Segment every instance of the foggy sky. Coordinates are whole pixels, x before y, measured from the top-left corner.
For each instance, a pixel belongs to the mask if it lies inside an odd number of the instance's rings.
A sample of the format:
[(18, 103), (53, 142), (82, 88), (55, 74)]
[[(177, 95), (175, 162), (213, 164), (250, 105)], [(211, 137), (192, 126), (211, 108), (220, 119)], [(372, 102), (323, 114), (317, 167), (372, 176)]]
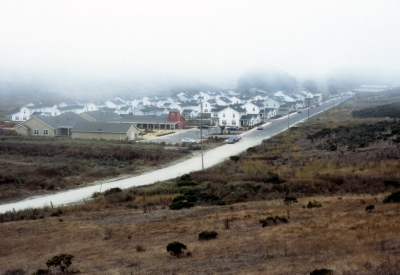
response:
[(387, 75), (394, 78), (399, 76), (400, 52), (400, 1), (394, 0), (294, 1), (232, 1), (205, 0), (175, 1), (81, 1), (36, 1), (0, 0), (0, 81), (16, 80), (50, 82), (59, 87), (80, 81), (89, 85), (91, 81), (129, 82), (165, 82), (176, 79), (196, 80), (216, 85), (235, 86), (238, 78), (247, 71), (274, 68), (285, 71), (296, 77), (322, 77), (333, 72), (350, 71), (363, 71)]

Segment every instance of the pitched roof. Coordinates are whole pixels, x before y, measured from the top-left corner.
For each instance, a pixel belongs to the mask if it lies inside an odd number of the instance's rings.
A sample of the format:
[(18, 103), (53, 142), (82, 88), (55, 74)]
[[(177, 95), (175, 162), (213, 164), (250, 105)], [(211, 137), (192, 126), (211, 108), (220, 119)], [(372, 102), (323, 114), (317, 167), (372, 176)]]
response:
[(71, 130), (71, 132), (98, 132), (117, 133), (127, 133), (129, 129), (133, 126), (133, 124), (123, 123), (116, 123), (96, 122), (89, 122), (85, 121), (87, 122), (77, 122)]
[(115, 119), (120, 117), (119, 115), (114, 112), (106, 112), (101, 110), (97, 110), (95, 111), (91, 111), (83, 113), (80, 115), (85, 115), (91, 118), (95, 121), (100, 122), (107, 122), (110, 120)]
[(246, 112), (246, 110), (244, 109), (239, 106), (238, 107), (239, 103), (238, 105), (230, 105), (229, 107), (238, 112)]
[(175, 124), (179, 122), (172, 122), (168, 121), (168, 114), (163, 114), (158, 116), (156, 115), (142, 115), (144, 116), (136, 115), (129, 115), (121, 116), (121, 118), (111, 120), (110, 122), (123, 123), (132, 123), (137, 124), (148, 123), (152, 124), (157, 123), (161, 124), (168, 123), (173, 123)]
[(22, 127), (24, 123), (33, 119), (36, 119), (47, 125), (53, 129), (64, 128), (71, 128), (78, 122), (85, 122), (86, 120), (80, 116), (72, 112), (68, 112), (57, 116), (34, 116), (28, 120), (14, 127), (17, 128)]

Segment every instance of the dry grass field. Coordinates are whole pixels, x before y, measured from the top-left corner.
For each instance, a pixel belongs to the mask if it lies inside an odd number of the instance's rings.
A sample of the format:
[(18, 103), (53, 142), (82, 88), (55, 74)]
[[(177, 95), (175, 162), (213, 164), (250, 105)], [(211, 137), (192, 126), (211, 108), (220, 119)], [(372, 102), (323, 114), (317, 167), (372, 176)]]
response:
[[(399, 270), (394, 273), (382, 273), (385, 268), (400, 268), (400, 211), (399, 204), (382, 204), (384, 194), (374, 196), (366, 195), (335, 197), (316, 197), (300, 199), (298, 204), (285, 205), (282, 200), (261, 201), (237, 204), (229, 206), (196, 207), (178, 211), (159, 209), (145, 213), (141, 210), (133, 210), (122, 207), (97, 211), (72, 211), (60, 216), (30, 221), (11, 222), (0, 224), (0, 231), (2, 238), (0, 245), (0, 269), (3, 273), (6, 269), (21, 268), (31, 273), (37, 270), (46, 268), (45, 262), (56, 254), (66, 253), (74, 255), (71, 270), (79, 270), (81, 274), (306, 274), (317, 268), (326, 268), (335, 270), (336, 274), (399, 274)], [(167, 253), (166, 246), (173, 241), (183, 242), (192, 254), (191, 258), (185, 255), (177, 258)], [(259, 220), (276, 215), (288, 217), (289, 223), (262, 228)], [(198, 241), (198, 234), (205, 230), (215, 230), (218, 234), (217, 239), (206, 241)], [(322, 203), (322, 207), (310, 209), (301, 207), (314, 199)], [(367, 212), (364, 207), (370, 204), (376, 205), (374, 210)]]

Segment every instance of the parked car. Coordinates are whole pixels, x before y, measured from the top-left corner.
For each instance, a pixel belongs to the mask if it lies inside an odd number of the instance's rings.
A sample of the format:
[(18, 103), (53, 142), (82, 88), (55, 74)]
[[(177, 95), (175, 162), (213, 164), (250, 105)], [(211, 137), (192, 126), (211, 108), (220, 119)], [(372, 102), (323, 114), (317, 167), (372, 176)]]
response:
[(261, 125), (257, 127), (257, 130), (263, 130), (263, 125), (262, 127)]
[(234, 137), (230, 137), (227, 142), (229, 144), (234, 144), (236, 141)]
[(236, 126), (231, 126), (226, 129), (229, 131), (238, 131), (244, 129), (242, 127)]
[(196, 141), (192, 139), (188, 138), (183, 138), (182, 141), (182, 143), (196, 143)]
[(311, 105), (310, 109), (314, 109), (316, 107), (312, 106)]
[[(208, 129), (209, 127), (209, 125), (202, 125), (201, 129), (202, 128), (203, 129)], [(201, 126), (197, 126), (197, 129), (200, 129), (200, 127)]]
[(320, 104), (316, 104), (316, 107), (320, 107)]
[(300, 108), (297, 112), (298, 114), (299, 112), (299, 114), (303, 112)]
[(232, 137), (236, 140), (234, 141), (237, 142), (241, 139), (241, 136), (236, 136)]

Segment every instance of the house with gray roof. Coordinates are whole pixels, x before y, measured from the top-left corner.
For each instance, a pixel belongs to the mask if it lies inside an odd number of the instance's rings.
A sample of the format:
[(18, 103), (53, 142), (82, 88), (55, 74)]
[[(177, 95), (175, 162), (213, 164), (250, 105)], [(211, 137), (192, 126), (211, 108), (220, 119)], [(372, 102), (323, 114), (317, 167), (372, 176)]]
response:
[(101, 122), (107, 122), (113, 119), (120, 118), (120, 115), (119, 115), (114, 112), (106, 112), (101, 110), (97, 110), (95, 111), (85, 112), (80, 114), (80, 116), (88, 121), (94, 122), (92, 121)]
[(84, 122), (77, 122), (71, 130), (71, 139), (84, 139), (107, 140), (134, 140), (137, 138), (140, 131), (135, 125), (127, 123), (117, 123), (95, 122), (90, 122), (88, 121)]
[(45, 136), (49, 137), (64, 136), (70, 136), (70, 131), (77, 122), (85, 122), (86, 120), (80, 116), (72, 112), (68, 112), (57, 116), (34, 116), (27, 120), (19, 124), (14, 127), (16, 132), (21, 135), (28, 136)]

